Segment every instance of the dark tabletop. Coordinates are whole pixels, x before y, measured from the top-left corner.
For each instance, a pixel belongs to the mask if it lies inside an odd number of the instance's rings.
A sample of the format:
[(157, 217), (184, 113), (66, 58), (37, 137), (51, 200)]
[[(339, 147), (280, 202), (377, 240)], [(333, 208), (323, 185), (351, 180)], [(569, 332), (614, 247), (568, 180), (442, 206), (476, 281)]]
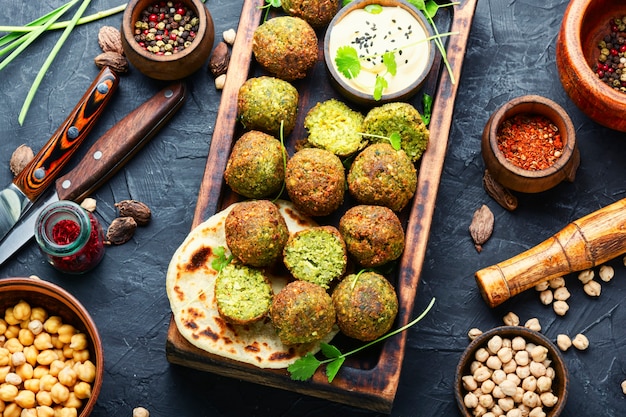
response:
[[(467, 331), (474, 327), (485, 330), (502, 324), (503, 315), (512, 310), (524, 321), (537, 316), (546, 336), (554, 340), (557, 334), (585, 333), (591, 343), (587, 352), (571, 349), (563, 354), (572, 381), (564, 416), (623, 415), (626, 400), (619, 385), (626, 377), (626, 312), (621, 303), (626, 294), (626, 268), (620, 258), (610, 262), (615, 268), (615, 279), (602, 285), (602, 295), (594, 300), (585, 294), (574, 273), (567, 277), (570, 311), (562, 318), (541, 303), (533, 289), (492, 310), (482, 301), (473, 277), (474, 272), (531, 248), (572, 221), (626, 196), (626, 136), (592, 122), (570, 101), (559, 81), (555, 64), (555, 43), (567, 0), (478, 1), (462, 73), (444, 168), (414, 314), (419, 314), (434, 296), (436, 305), (423, 321), (408, 331), (406, 355), (392, 416), (458, 416), (453, 394), (454, 370), (468, 340)], [(113, 203), (130, 198), (145, 202), (153, 209), (153, 220), (124, 245), (107, 248), (105, 259), (97, 269), (84, 277), (69, 277), (52, 270), (32, 243), (0, 268), (1, 277), (37, 275), (69, 290), (86, 306), (98, 327), (105, 349), (105, 380), (93, 416), (130, 416), (133, 407), (144, 406), (155, 416), (373, 416), (377, 413), (168, 364), (164, 347), (171, 313), (165, 290), (165, 273), (173, 253), (189, 232), (220, 99), (205, 66), (188, 80), (189, 98), (181, 111), (129, 164), (93, 195), (101, 222), (108, 225), (117, 214)], [(480, 151), (480, 135), (489, 115), (508, 99), (527, 94), (540, 94), (562, 104), (574, 122), (582, 159), (575, 181), (535, 195), (519, 195), (519, 209), (506, 212), (486, 194), (481, 184), (484, 166)], [(50, 33), (32, 45), (0, 74), (0, 181), (7, 184), (13, 179), (8, 167), (12, 151), (23, 142), (37, 151), (61, 123), (99, 71), (92, 60), (100, 51), (96, 38), (99, 28), (105, 24), (120, 27), (121, 13), (75, 29), (47, 73), (22, 127), (17, 117), (30, 85), (61, 32)], [(122, 76), (118, 91), (88, 140), (92, 141), (167, 84), (151, 80), (134, 70)], [(64, 2), (5, 2), (0, 9), (1, 24), (24, 24)], [(474, 249), (468, 230), (473, 211), (486, 203), (495, 215), (495, 232), (480, 254)], [(242, 0), (208, 0), (206, 4), (214, 17), (217, 41), (224, 30), (237, 27)], [(90, 4), (87, 15), (122, 3), (117, 0), (102, 0)]]

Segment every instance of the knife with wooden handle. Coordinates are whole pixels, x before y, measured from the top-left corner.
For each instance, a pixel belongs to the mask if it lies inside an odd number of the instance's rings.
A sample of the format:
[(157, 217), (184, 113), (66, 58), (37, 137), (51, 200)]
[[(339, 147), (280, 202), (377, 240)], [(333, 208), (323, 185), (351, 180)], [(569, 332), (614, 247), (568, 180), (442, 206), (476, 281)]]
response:
[(513, 296), (533, 287), (542, 282), (574, 272), (592, 268), (626, 253), (626, 198), (614, 203), (574, 221), (552, 236), (538, 245), (507, 260), (480, 270), (475, 273), (475, 278), (482, 296), (486, 303), (493, 308)]
[(34, 158), (14, 179), (10, 185), (0, 192), (0, 239), (6, 235), (19, 219), (58, 176), (90, 132), (117, 88), (119, 81), (118, 77), (109, 67), (104, 67), (68, 116)]
[(172, 117), (185, 101), (186, 87), (181, 81), (162, 90), (122, 119), (95, 142), (75, 168), (57, 179), (54, 187), (38, 200), (0, 243), (0, 266), (33, 237), (35, 223), (38, 215), (48, 205), (59, 200), (70, 200), (78, 203), (101, 186), (136, 154)]

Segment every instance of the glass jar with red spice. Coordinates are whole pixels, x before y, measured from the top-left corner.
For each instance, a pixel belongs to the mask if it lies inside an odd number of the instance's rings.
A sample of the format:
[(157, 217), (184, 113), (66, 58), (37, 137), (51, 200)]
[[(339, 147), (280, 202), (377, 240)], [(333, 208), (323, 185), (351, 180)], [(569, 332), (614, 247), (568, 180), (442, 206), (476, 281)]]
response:
[(43, 254), (47, 257), (48, 261), (59, 271), (72, 274), (80, 274), (90, 270), (100, 263), (105, 251), (104, 244), (104, 234), (100, 224), (94, 215), (72, 201), (58, 201), (47, 206), (39, 215), (35, 226), (35, 237)]

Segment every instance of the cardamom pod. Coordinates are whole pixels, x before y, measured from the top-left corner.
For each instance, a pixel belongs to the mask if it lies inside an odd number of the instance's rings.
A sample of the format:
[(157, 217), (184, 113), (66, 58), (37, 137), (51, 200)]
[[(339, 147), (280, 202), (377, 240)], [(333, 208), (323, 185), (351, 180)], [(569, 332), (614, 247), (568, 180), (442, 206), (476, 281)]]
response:
[(215, 48), (210, 58), (209, 63), (209, 68), (214, 77), (217, 77), (223, 74), (226, 74), (228, 67), (230, 59), (230, 52), (228, 46), (225, 42), (219, 42)]
[(485, 170), (483, 178), (483, 185), (488, 194), (499, 204), (507, 210), (512, 211), (516, 209), (518, 205), (518, 201), (516, 196), (511, 193), (508, 189), (503, 186), (492, 177), (488, 170)]
[(143, 226), (149, 223), (151, 216), (151, 211), (149, 207), (144, 203), (134, 200), (124, 200), (114, 204), (115, 207), (118, 208), (120, 217), (132, 217), (135, 221), (138, 226)]
[(492, 235), (495, 219), (493, 214), (489, 207), (483, 204), (480, 208), (475, 211), (473, 215), (472, 221), (469, 227), (469, 231), (474, 243), (476, 249), (479, 254), (482, 250), (482, 246)]
[(137, 227), (136, 221), (131, 217), (117, 217), (110, 224), (107, 231), (105, 244), (110, 245), (120, 245), (128, 241), (132, 238)]

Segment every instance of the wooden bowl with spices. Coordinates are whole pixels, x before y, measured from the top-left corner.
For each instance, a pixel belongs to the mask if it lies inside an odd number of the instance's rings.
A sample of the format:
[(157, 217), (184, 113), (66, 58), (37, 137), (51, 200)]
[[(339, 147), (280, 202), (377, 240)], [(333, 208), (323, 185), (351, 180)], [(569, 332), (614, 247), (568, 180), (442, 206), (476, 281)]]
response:
[(621, 76), (626, 60), (626, 2), (611, 0), (571, 0), (567, 6), (556, 42), (556, 64), (561, 83), (572, 101), (592, 120), (606, 127), (626, 133), (626, 118), (622, 116), (626, 111), (626, 75)]
[(510, 190), (528, 193), (535, 193), (548, 190), (565, 180), (573, 182), (580, 162), (580, 155), (576, 142), (575, 131), (571, 120), (563, 108), (550, 99), (535, 95), (528, 95), (513, 99), (503, 105), (490, 117), (483, 130), (481, 146), (482, 154), (486, 167), (494, 180)]
[[(0, 279), (0, 309), (3, 321), (0, 325), (0, 333), (5, 340), (3, 346), (6, 354), (10, 355), (9, 372), (6, 376), (17, 389), (16, 396), (3, 396), (4, 415), (20, 415), (20, 409), (36, 408), (45, 413), (52, 413), (56, 404), (63, 404), (69, 416), (86, 417), (90, 415), (95, 405), (102, 386), (104, 371), (104, 357), (102, 344), (96, 325), (83, 305), (72, 295), (56, 284), (34, 277), (12, 277)], [(11, 394), (9, 389), (4, 394)]]
[[(354, 103), (366, 106), (373, 106), (396, 101), (404, 101), (415, 95), (422, 87), (434, 63), (435, 46), (428, 38), (433, 36), (432, 28), (422, 13), (413, 6), (402, 0), (356, 0), (343, 7), (330, 22), (325, 34), (323, 49), (326, 67), (333, 85), (339, 93)], [(388, 63), (382, 59), (385, 52), (389, 52), (385, 59), (395, 63), (396, 75), (391, 75), (388, 70)]]
[(214, 25), (211, 14), (201, 0), (179, 0), (157, 3), (152, 0), (131, 0), (127, 5), (122, 18), (121, 33), (123, 50), (131, 65), (150, 78), (168, 81), (183, 79), (200, 69), (208, 59), (212, 50), (215, 36)]

